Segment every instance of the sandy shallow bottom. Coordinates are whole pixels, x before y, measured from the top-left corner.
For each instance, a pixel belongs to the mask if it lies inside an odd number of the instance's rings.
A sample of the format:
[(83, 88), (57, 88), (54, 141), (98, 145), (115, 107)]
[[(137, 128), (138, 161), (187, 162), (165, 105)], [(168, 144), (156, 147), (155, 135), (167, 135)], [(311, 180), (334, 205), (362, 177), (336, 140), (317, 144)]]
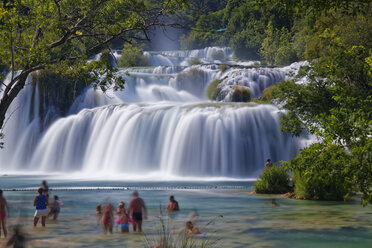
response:
[[(159, 216), (164, 218), (169, 229), (177, 229), (183, 226), (186, 219), (191, 212), (196, 211), (199, 216), (198, 227), (208, 236), (196, 238), (198, 243), (204, 240), (217, 241), (219, 247), (372, 247), (372, 206), (363, 207), (357, 202), (325, 202), (305, 201), (281, 198), (276, 198), (278, 207), (271, 206), (271, 199), (277, 196), (264, 196), (254, 195), (250, 193), (253, 183), (249, 182), (206, 182), (202, 185), (239, 185), (246, 186), (247, 190), (222, 190), (218, 189), (198, 190), (141, 190), (140, 194), (147, 204), (149, 211), (149, 219), (144, 222), (144, 234), (121, 234), (116, 229), (112, 235), (104, 235), (101, 226), (97, 224), (95, 213), (95, 206), (105, 201), (110, 201), (116, 206), (120, 201), (129, 202), (131, 195), (131, 191), (105, 191), (101, 190), (85, 191), (52, 191), (51, 195), (57, 194), (65, 204), (57, 221), (49, 220), (45, 229), (39, 225), (35, 228), (32, 227), (33, 210), (32, 203), (35, 192), (15, 192), (11, 191), (3, 192), (10, 205), (10, 217), (8, 221), (8, 231), (11, 236), (13, 226), (20, 224), (28, 238), (27, 247), (145, 247), (146, 239), (150, 240), (157, 239), (160, 228)], [(6, 178), (0, 176), (0, 188), (29, 187), (37, 187), (39, 183), (39, 178), (17, 177)], [(63, 186), (118, 186), (129, 185), (122, 182), (62, 181), (54, 180), (48, 180), (51, 188)], [(181, 211), (171, 216), (161, 215), (159, 209), (165, 206), (170, 194), (174, 194), (181, 207)], [(201, 182), (160, 182), (156, 183), (146, 182), (132, 182), (130, 186), (164, 186), (197, 185)], [(0, 247), (6, 243), (2, 235), (0, 242)]]

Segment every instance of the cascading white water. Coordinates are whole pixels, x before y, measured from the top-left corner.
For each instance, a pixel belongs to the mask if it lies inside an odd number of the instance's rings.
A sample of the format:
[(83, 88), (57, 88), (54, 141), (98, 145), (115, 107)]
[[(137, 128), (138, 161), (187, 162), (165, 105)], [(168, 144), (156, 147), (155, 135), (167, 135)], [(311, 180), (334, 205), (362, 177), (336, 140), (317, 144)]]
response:
[[(202, 50), (184, 51), (144, 52), (154, 67), (121, 69), (121, 73), (126, 80), (125, 90), (117, 92), (109, 90), (105, 93), (88, 88), (77, 98), (70, 108), (69, 116), (62, 118), (55, 114), (41, 117), (38, 109), (44, 100), (38, 98), (38, 88), (28, 84), (12, 105), (8, 113), (9, 121), (4, 129), (6, 146), (0, 153), (0, 172), (21, 171), (68, 172), (75, 171), (85, 175), (122, 174), (130, 174), (141, 175), (155, 173), (166, 175), (206, 177), (255, 177), (261, 169), (266, 158), (271, 157), (274, 161), (291, 159), (303, 147), (311, 141), (307, 137), (293, 138), (279, 131), (279, 120), (282, 113), (275, 106), (237, 103), (229, 103), (229, 94), (235, 85), (249, 88), (254, 98), (260, 96), (263, 90), (285, 78), (288, 68), (260, 69), (233, 66), (222, 73), (217, 61), (213, 61), (213, 52), (222, 51), (228, 64), (232, 65), (241, 63), (232, 60), (230, 48), (207, 48)], [(206, 99), (205, 90), (209, 82), (223, 77), (220, 87), (225, 96), (222, 100), (227, 103), (210, 102)], [(196, 57), (206, 64), (188, 66), (191, 57)], [(51, 126), (49, 120), (56, 120)], [(46, 113), (56, 113), (51, 109)]]

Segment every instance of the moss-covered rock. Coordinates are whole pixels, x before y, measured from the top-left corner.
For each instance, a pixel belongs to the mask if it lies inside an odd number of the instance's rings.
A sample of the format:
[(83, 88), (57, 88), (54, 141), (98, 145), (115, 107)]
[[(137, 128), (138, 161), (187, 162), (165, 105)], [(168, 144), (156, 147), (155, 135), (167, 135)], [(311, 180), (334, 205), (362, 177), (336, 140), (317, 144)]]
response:
[(218, 79), (213, 81), (208, 85), (208, 86), (206, 90), (206, 94), (208, 98), (208, 99), (212, 100), (216, 100), (218, 95), (220, 92), (220, 88), (217, 86), (224, 80), (220, 79)]
[(87, 85), (84, 81), (74, 78), (68, 75), (62, 75), (46, 70), (42, 70), (32, 74), (32, 83), (39, 88), (40, 100), (44, 102), (40, 104), (40, 112), (41, 114), (45, 113), (46, 109), (42, 109), (46, 106), (55, 106), (57, 110), (59, 115), (65, 115), (76, 98), (82, 91)]
[(233, 91), (231, 95), (231, 101), (234, 102), (247, 102), (251, 101), (251, 92), (247, 89), (239, 86), (235, 86)]
[(220, 69), (221, 72), (225, 72), (227, 69), (227, 65), (225, 64), (221, 64), (219, 69)]

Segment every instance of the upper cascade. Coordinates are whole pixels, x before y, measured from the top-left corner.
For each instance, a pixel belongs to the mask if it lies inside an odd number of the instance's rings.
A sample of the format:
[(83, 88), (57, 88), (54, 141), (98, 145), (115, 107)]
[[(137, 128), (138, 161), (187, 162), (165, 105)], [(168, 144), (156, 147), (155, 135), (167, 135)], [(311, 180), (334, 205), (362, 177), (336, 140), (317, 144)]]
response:
[[(201, 63), (205, 64), (210, 63), (220, 63), (223, 61), (231, 60), (233, 52), (230, 48), (226, 47), (208, 47), (203, 49), (189, 50), (160, 51), (148, 51), (143, 53), (150, 61), (151, 65), (156, 66), (189, 66), (192, 61)], [(198, 59), (199, 61), (194, 60)]]
[[(143, 171), (172, 175), (232, 177), (255, 177), (261, 169), (264, 159), (270, 156), (275, 161), (290, 159), (297, 154), (299, 150), (311, 142), (311, 138), (306, 136), (293, 138), (279, 131), (279, 119), (282, 114), (276, 106), (241, 103), (231, 103), (231, 95), (236, 86), (250, 90), (252, 97), (260, 97), (265, 88), (292, 77), (302, 63), (296, 63), (289, 67), (275, 68), (263, 67), (256, 61), (241, 62), (233, 60), (231, 48), (209, 47), (204, 49), (184, 51), (149, 51), (144, 53), (152, 65), (148, 67), (119, 68), (119, 72), (126, 81), (125, 90), (117, 91), (109, 89), (105, 92), (88, 87), (72, 103), (66, 115), (62, 116), (56, 104), (50, 106), (40, 93), (38, 83), (31, 83), (31, 77), (25, 88), (12, 104), (7, 114), (8, 119), (4, 128), (5, 140), (5, 148), (0, 151), (0, 172), (18, 171), (68, 172), (73, 171), (89, 174), (105, 172), (109, 174), (128, 173), (143, 175)], [(214, 101), (207, 100), (206, 89), (214, 80), (219, 80), (219, 93)], [(120, 52), (115, 51), (113, 58), (120, 59)], [(100, 59), (98, 55), (93, 59)]]

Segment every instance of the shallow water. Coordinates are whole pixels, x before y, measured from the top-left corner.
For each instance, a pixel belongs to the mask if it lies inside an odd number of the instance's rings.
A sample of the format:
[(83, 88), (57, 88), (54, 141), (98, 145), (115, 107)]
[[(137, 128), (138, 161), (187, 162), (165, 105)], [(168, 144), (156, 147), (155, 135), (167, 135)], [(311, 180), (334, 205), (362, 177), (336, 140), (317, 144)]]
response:
[[(155, 238), (160, 227), (159, 216), (159, 209), (167, 204), (167, 200), (170, 194), (174, 194), (180, 205), (181, 211), (167, 220), (170, 228), (178, 228), (182, 227), (189, 213), (196, 210), (199, 215), (198, 227), (207, 234), (207, 238), (200, 239), (217, 240), (220, 247), (372, 247), (372, 206), (362, 207), (358, 201), (348, 202), (325, 202), (305, 201), (282, 198), (276, 198), (279, 207), (274, 207), (270, 205), (272, 197), (251, 194), (253, 182), (239, 182), (235, 181), (217, 182), (170, 182), (162, 181), (154, 182), (92, 181), (57, 179), (47, 178), (50, 187), (94, 186), (119, 187), (143, 187), (218, 186), (245, 186), (244, 190), (209, 189), (205, 190), (200, 189), (140, 190), (140, 195), (146, 202), (149, 212), (149, 219), (144, 222), (144, 232), (150, 240)], [(111, 235), (104, 235), (102, 229), (97, 223), (95, 215), (95, 206), (106, 200), (110, 201), (116, 206), (120, 201), (129, 202), (131, 195), (131, 190), (124, 191), (110, 190), (93, 190), (89, 191), (52, 191), (51, 195), (57, 194), (64, 203), (58, 222), (48, 220), (46, 229), (40, 226), (32, 228), (32, 218), (34, 211), (32, 204), (35, 193), (31, 191), (9, 191), (3, 192), (10, 205), (9, 231), (11, 234), (11, 227), (18, 223), (24, 226), (23, 230), (29, 237), (28, 247), (144, 247), (144, 236), (136, 234), (122, 234), (116, 231)], [(41, 181), (40, 177), (22, 176), (0, 177), (0, 188), (5, 189), (28, 187), (37, 187)], [(0, 245), (5, 241), (1, 238)]]

